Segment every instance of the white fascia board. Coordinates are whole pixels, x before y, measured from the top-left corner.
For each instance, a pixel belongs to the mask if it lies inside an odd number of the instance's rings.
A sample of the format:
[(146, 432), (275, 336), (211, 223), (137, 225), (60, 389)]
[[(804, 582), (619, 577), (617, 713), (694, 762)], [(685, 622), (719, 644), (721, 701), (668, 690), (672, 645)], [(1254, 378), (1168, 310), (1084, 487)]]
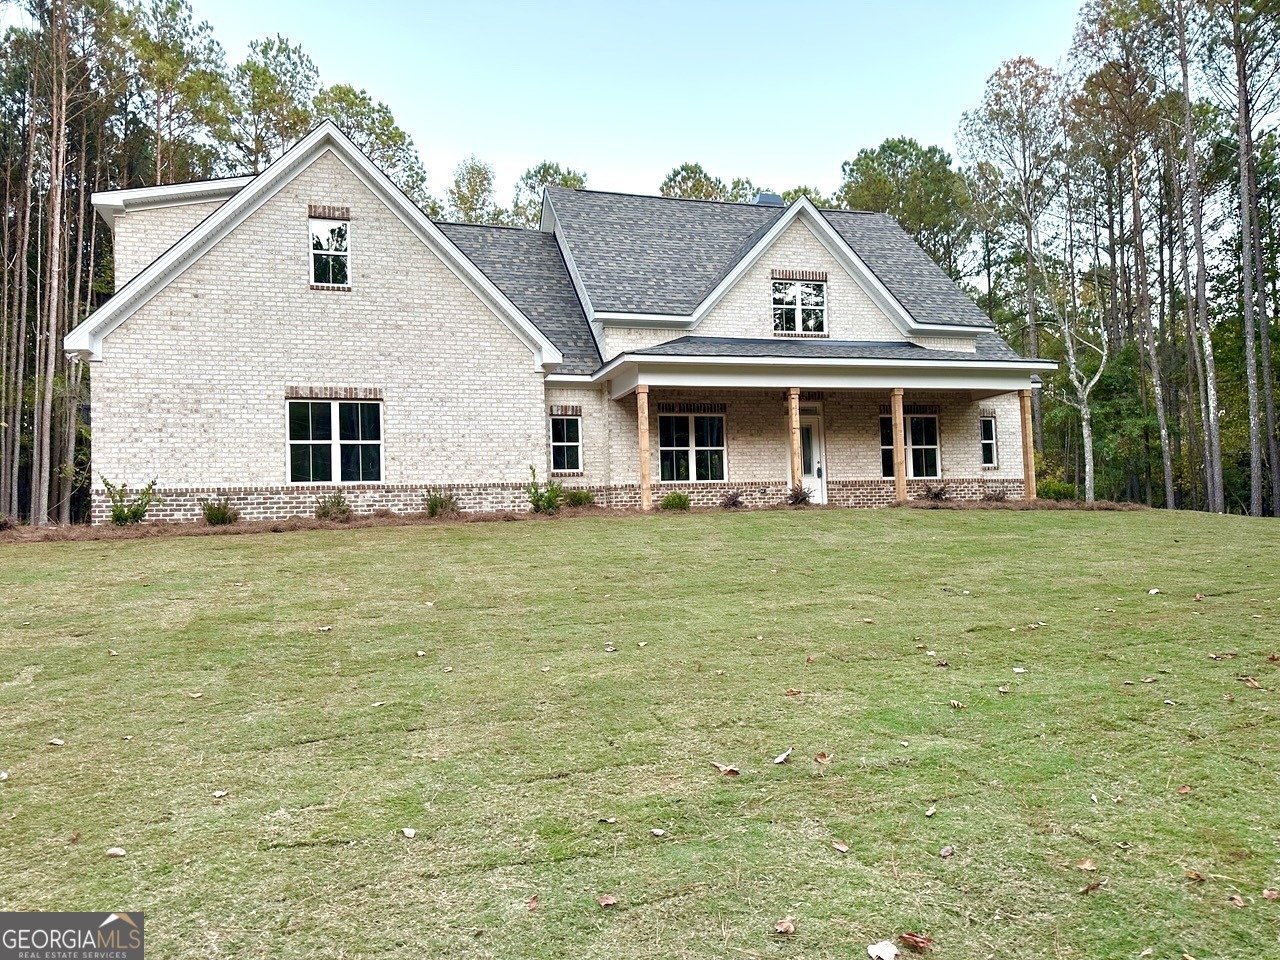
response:
[(557, 215), (548, 190), (544, 186), (542, 213), (540, 227), (541, 232), (551, 232), (554, 236), (589, 325), (598, 318), (575, 261), (571, 249)]
[(590, 374), (564, 374), (555, 373), (546, 375), (544, 382), (551, 384), (580, 385), (589, 385), (596, 382), (596, 378)]
[(597, 312), (594, 317), (607, 327), (668, 328), (691, 329), (697, 321), (696, 315), (678, 315), (611, 311), (609, 312)]
[(762, 367), (785, 368), (868, 368), (1013, 371), (1029, 374), (1036, 372), (1057, 370), (1058, 365), (1055, 361), (1021, 359), (1012, 361), (968, 360), (946, 360), (925, 358), (894, 360), (875, 358), (754, 357), (734, 356), (685, 356), (624, 353), (616, 357), (594, 374), (596, 380), (607, 379), (612, 371), (627, 363), (643, 366), (668, 365), (685, 365), (719, 367), (732, 366), (743, 368)]
[(103, 306), (64, 337), (64, 351), (92, 361), (101, 360), (101, 340), (270, 199), (326, 150), (330, 150), (410, 228), (533, 352), (535, 371), (564, 362), (559, 350), (360, 150), (330, 121), (325, 121), (266, 169), (212, 215), (129, 282)]
[(95, 210), (113, 230), (115, 218), (131, 211), (209, 202), (229, 199), (254, 180), (254, 175), (215, 180), (97, 192), (92, 194), (91, 202)]

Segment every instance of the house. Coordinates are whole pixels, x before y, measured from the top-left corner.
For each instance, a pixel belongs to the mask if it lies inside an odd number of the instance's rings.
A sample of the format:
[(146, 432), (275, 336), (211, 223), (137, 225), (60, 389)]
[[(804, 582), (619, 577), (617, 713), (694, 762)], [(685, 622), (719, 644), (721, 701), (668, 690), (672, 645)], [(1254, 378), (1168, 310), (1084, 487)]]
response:
[(818, 209), (806, 199), (735, 204), (547, 188), (538, 230), (431, 222), (334, 126), (326, 122), (257, 176), (97, 193), (93, 205), (113, 230), (117, 288), (113, 297), (65, 338), (65, 350), (92, 363), (93, 519), (108, 515), (101, 478), (135, 487), (155, 478), (162, 500), (150, 518), (197, 519), (201, 500), (226, 497), (249, 519), (311, 514), (318, 497), (340, 489), (357, 512), (420, 510), (428, 489), (452, 490), (465, 510), (527, 509), (528, 472), (594, 491), (600, 505), (649, 507), (673, 490), (687, 492), (695, 504), (715, 504), (733, 490), (749, 505), (777, 504), (799, 483), (820, 503), (859, 506), (892, 505), (940, 484), (957, 498), (1034, 497), (1033, 461), (1027, 444), (1030, 394), (1053, 363), (1019, 358), (972, 303), (888, 216)]

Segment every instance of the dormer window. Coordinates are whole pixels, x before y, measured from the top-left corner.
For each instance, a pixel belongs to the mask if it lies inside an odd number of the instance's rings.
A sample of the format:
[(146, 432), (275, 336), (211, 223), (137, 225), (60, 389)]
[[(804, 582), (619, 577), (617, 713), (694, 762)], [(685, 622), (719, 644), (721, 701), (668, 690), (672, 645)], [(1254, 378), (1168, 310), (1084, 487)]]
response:
[(776, 336), (827, 336), (826, 299), (826, 274), (807, 271), (774, 271), (771, 282), (773, 327)]
[(349, 221), (345, 219), (311, 218), (309, 222), (310, 230), (311, 282), (312, 286), (350, 288), (349, 256)]

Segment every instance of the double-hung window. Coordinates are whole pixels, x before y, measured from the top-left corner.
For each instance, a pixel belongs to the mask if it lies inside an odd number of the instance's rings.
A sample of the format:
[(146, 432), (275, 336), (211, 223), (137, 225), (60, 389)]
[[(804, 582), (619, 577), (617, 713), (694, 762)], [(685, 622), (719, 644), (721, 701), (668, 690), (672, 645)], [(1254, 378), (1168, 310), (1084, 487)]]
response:
[[(940, 457), (938, 435), (937, 417), (932, 415), (914, 415), (904, 418), (906, 455), (909, 477), (917, 479), (935, 479), (940, 477)], [(894, 477), (892, 416), (881, 416), (880, 422), (882, 477)]]
[(725, 481), (725, 434), (724, 417), (719, 415), (661, 415), (659, 420), (660, 475), (663, 482), (699, 481)]
[(378, 482), (382, 480), (381, 404), (377, 402), (300, 400), (288, 402), (290, 483), (363, 482)]
[(552, 416), (550, 420), (551, 432), (552, 473), (570, 473), (582, 471), (581, 416)]
[(343, 220), (311, 218), (309, 222), (311, 270), (311, 284), (320, 286), (350, 287), (349, 255), (349, 221)]
[(794, 334), (798, 333), (821, 334), (826, 333), (826, 283), (821, 281), (776, 280), (772, 280), (772, 305), (773, 327), (775, 334)]
[(998, 466), (996, 419), (991, 416), (981, 416), (980, 421), (980, 445), (981, 465), (985, 468), (994, 468)]

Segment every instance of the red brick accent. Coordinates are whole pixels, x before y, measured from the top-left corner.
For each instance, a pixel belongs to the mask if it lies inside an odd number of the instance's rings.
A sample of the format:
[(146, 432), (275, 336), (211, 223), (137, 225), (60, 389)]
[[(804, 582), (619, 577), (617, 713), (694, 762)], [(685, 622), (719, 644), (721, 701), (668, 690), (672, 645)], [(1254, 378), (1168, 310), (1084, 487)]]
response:
[(345, 400), (383, 400), (383, 389), (378, 387), (334, 387), (312, 386), (288, 386), (284, 389), (286, 399)]
[(350, 206), (320, 204), (308, 204), (308, 214), (309, 218), (340, 220), (351, 220)]
[(772, 269), (769, 276), (774, 280), (785, 280), (809, 282), (827, 282), (828, 276), (827, 271), (819, 271), (784, 269)]

